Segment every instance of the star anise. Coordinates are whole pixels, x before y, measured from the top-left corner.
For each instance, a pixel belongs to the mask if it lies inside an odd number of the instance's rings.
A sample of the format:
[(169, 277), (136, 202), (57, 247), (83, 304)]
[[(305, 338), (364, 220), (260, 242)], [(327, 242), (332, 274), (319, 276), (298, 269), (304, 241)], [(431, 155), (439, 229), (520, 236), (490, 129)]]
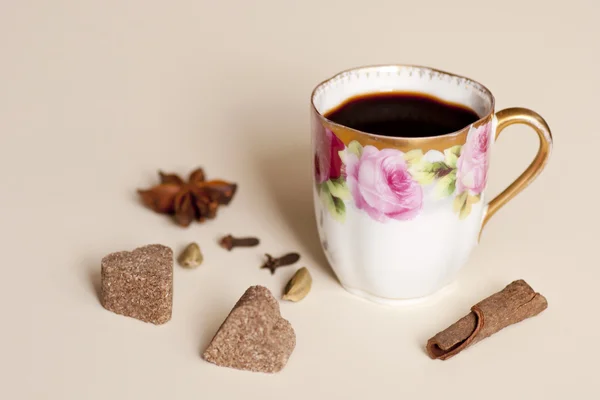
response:
[(204, 171), (200, 167), (191, 173), (187, 182), (175, 174), (167, 174), (159, 171), (161, 183), (147, 190), (137, 190), (144, 204), (156, 212), (173, 215), (176, 223), (181, 226), (186, 227), (195, 219), (202, 223), (205, 219), (215, 218), (218, 206), (229, 204), (237, 189), (237, 185), (221, 180), (214, 180), (206, 181)]

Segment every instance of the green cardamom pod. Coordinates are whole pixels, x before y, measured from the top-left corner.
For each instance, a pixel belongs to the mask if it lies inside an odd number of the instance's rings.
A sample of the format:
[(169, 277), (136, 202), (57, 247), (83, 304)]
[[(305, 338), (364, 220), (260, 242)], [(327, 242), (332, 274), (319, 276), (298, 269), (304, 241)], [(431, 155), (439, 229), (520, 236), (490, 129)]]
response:
[(196, 243), (190, 243), (183, 251), (180, 255), (178, 259), (179, 264), (183, 267), (192, 269), (197, 267), (201, 264), (203, 260), (203, 256), (200, 249), (199, 245)]
[(297, 271), (287, 284), (284, 290), (283, 300), (287, 300), (295, 302), (302, 300), (309, 292), (311, 288), (312, 284), (312, 278), (307, 268), (303, 267)]

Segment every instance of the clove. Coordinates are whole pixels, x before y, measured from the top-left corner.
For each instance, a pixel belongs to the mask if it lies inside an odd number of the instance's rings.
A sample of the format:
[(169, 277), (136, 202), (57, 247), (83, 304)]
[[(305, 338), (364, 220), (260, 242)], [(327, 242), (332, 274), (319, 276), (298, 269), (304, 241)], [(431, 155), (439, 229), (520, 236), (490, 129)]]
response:
[(277, 258), (273, 257), (268, 254), (264, 255), (268, 258), (260, 269), (269, 269), (272, 275), (277, 268), (291, 265), (295, 263), (300, 259), (300, 255), (297, 253), (288, 253), (281, 257)]
[(235, 247), (253, 247), (259, 245), (260, 242), (258, 238), (253, 237), (237, 238), (231, 235), (227, 235), (221, 239), (219, 243), (221, 247), (222, 247), (230, 251)]

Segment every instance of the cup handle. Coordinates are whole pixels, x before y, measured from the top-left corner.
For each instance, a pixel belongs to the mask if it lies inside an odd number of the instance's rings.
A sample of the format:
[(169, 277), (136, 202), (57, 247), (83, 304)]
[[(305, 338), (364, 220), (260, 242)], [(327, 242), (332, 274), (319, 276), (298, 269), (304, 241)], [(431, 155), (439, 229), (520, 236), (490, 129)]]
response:
[(545, 121), (540, 115), (533, 111), (525, 108), (507, 108), (496, 113), (497, 123), (495, 138), (497, 140), (501, 132), (507, 127), (514, 124), (524, 124), (532, 128), (537, 134), (539, 138), (539, 148), (536, 157), (522, 174), (511, 184), (503, 191), (488, 203), (484, 215), (481, 228), (482, 231), (486, 224), (489, 220), (498, 210), (519, 193), (537, 177), (544, 168), (549, 157), (552, 145), (552, 137), (550, 129)]

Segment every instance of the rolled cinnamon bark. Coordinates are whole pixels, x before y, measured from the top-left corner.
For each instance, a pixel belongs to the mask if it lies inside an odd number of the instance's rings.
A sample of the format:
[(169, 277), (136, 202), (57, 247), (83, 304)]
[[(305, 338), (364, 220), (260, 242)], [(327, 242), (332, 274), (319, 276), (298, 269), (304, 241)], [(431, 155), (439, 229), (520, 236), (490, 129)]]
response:
[(536, 292), (523, 280), (517, 280), (508, 285), (501, 291), (485, 299), (472, 307), (470, 313), (443, 331), (438, 333), (428, 341), (426, 346), (428, 354), (431, 358), (445, 360), (457, 354), (461, 351), (508, 326), (538, 314), (547, 308), (547, 302), (544, 296)]

